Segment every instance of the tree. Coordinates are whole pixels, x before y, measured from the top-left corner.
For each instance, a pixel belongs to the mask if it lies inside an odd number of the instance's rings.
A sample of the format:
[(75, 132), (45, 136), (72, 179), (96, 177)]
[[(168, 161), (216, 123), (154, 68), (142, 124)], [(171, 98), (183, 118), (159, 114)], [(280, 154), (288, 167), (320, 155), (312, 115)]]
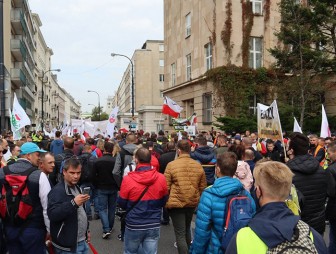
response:
[(282, 0), (279, 6), (282, 19), (280, 31), (275, 33), (278, 39), (283, 44), (270, 50), (271, 54), (277, 59), (276, 66), (281, 72), (288, 74), (288, 81), (283, 83), (284, 85), (278, 88), (279, 95), (284, 101), (293, 105), (293, 108), (298, 108), (300, 113), (300, 124), (303, 128), (304, 118), (314, 111), (307, 110), (308, 105), (320, 104), (321, 94), (324, 94), (325, 87), (321, 86), (323, 74), (330, 70), (330, 54), (325, 50), (319, 46), (322, 39), (321, 32), (315, 23), (317, 18), (313, 8), (303, 4), (298, 4), (291, 0)]
[[(91, 116), (91, 120), (94, 121), (99, 121), (99, 109), (98, 107), (94, 107), (92, 110)], [(102, 108), (104, 107), (100, 107), (100, 118), (101, 122), (103, 120), (107, 120), (109, 117), (109, 115), (105, 112), (102, 111)]]

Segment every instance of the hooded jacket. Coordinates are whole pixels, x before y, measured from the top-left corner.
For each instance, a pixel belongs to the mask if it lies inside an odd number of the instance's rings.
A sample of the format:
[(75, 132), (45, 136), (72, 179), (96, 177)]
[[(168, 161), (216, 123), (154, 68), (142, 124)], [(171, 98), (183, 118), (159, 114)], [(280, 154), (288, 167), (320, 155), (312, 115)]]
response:
[[(299, 220), (299, 216), (295, 216), (288, 208), (284, 202), (273, 202), (267, 204), (260, 208), (256, 214), (252, 219), (248, 225), (252, 230), (264, 243), (268, 248), (274, 248), (279, 244), (287, 240), (290, 241), (294, 233), (294, 230)], [(314, 244), (319, 253), (327, 253), (326, 247), (322, 236), (317, 233), (313, 228), (310, 228), (313, 234)], [(237, 248), (237, 238), (237, 233), (232, 239), (226, 251), (226, 254), (233, 254), (238, 253)], [(257, 253), (252, 251), (254, 246), (250, 246), (251, 248), (251, 253)], [(247, 244), (246, 242), (241, 244)], [(263, 254), (259, 252), (258, 252), (258, 254)], [(238, 230), (238, 235), (240, 232)]]
[(287, 165), (291, 170), (295, 174), (293, 178), (293, 183), (298, 190), (303, 194), (304, 198), (304, 203), (302, 208), (301, 206), (301, 216), (302, 220), (308, 224), (321, 234), (323, 234), (325, 229), (325, 205), (327, 194), (333, 192), (330, 181), (330, 178), (325, 170), (319, 165), (319, 161), (315, 159), (311, 154), (296, 156), (287, 163)]
[(64, 144), (63, 140), (59, 139), (56, 139), (52, 141), (50, 147), (50, 153), (51, 151), (54, 155), (55, 156), (59, 154), (63, 153), (64, 149)]
[(195, 160), (199, 162), (202, 166), (205, 172), (207, 184), (210, 185), (214, 184), (215, 178), (215, 173), (216, 155), (212, 148), (208, 146), (202, 146), (197, 148), (196, 148), (194, 152), (191, 152), (190, 157)]
[[(216, 178), (214, 185), (205, 189), (201, 197), (197, 212), (195, 233), (190, 253), (196, 254), (201, 253), (215, 253), (219, 254), (223, 253), (221, 246), (221, 239), (224, 227), (224, 218), (225, 214), (227, 197), (245, 189), (238, 179), (225, 176), (217, 179)], [(245, 193), (251, 200), (252, 209), (255, 213), (256, 208), (254, 200), (246, 190)]]
[[(128, 211), (129, 211), (126, 217), (126, 227), (132, 230), (144, 230), (158, 228), (160, 227), (161, 216), (161, 212), (168, 198), (168, 192), (165, 177), (155, 169), (152, 169), (151, 164), (139, 164), (134, 171), (129, 173), (128, 175), (124, 177), (119, 194), (118, 203), (120, 207)], [(146, 187), (147, 185), (149, 188), (139, 202), (130, 210), (129, 210), (132, 206), (139, 198)]]

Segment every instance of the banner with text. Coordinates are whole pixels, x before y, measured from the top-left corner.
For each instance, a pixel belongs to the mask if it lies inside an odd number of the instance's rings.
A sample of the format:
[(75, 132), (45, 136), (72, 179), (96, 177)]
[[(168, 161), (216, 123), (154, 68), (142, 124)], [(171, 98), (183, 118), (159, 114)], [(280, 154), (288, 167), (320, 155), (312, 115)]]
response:
[(258, 134), (259, 138), (265, 138), (275, 140), (283, 140), (281, 124), (276, 101), (275, 99), (272, 104), (268, 106), (258, 103)]

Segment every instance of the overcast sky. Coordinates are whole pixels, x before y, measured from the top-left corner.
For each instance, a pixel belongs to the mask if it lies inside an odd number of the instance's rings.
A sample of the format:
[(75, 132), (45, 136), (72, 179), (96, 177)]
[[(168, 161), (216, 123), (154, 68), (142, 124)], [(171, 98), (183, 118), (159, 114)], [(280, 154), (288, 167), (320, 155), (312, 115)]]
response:
[(129, 62), (125, 57), (110, 57), (112, 52), (126, 55), (131, 57), (135, 49), (139, 49), (147, 39), (154, 40), (163, 40), (163, 0), (55, 0), (28, 0), (31, 11), (38, 14), (42, 23), (41, 29), (47, 45), (53, 50), (52, 63), (52, 68), (60, 68), (61, 72), (57, 73), (60, 86), (66, 89), (82, 106), (82, 111), (91, 111), (93, 106), (88, 106), (89, 103), (98, 105), (98, 98), (96, 94), (86, 92), (90, 89), (97, 91), (100, 95), (100, 105), (105, 107), (107, 95), (114, 95)]

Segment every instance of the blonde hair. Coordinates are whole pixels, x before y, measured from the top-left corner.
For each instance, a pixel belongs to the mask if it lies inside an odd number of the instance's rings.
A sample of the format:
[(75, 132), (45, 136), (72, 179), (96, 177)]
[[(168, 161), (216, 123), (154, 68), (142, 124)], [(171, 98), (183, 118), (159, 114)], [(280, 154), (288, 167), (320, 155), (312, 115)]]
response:
[(102, 151), (104, 151), (104, 143), (105, 143), (103, 139), (98, 139), (97, 143), (97, 147)]
[(114, 144), (113, 151), (112, 152), (112, 156), (115, 157), (121, 150), (120, 146), (119, 146), (118, 142), (112, 141), (113, 142), (109, 141), (110, 142)]
[(288, 196), (290, 192), (292, 181), (294, 175), (288, 167), (284, 164), (279, 162), (273, 161), (269, 161), (263, 162), (257, 164), (254, 170), (255, 186), (261, 186), (263, 191), (268, 197), (284, 201)]

